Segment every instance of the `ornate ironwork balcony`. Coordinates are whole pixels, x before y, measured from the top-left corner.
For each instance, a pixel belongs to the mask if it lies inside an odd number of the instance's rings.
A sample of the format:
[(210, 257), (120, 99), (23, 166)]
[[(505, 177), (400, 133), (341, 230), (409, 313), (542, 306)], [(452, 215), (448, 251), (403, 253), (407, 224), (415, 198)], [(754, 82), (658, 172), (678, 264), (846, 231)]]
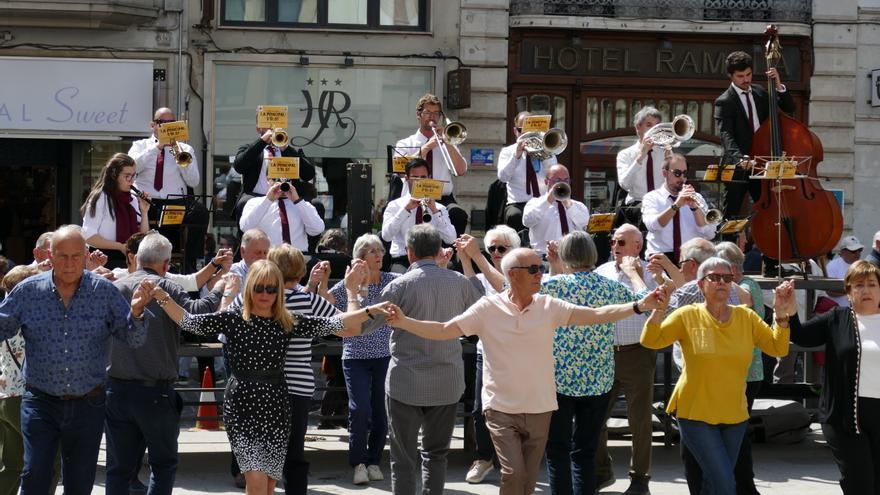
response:
[(598, 16), (603, 17), (729, 21), (783, 21), (809, 23), (811, 19), (812, 0), (510, 0), (510, 16), (525, 15)]

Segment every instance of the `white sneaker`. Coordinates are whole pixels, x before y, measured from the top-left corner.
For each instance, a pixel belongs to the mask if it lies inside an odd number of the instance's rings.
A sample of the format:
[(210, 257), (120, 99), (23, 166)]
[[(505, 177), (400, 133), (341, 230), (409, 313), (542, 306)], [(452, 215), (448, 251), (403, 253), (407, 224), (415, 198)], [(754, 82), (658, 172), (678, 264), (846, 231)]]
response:
[(492, 461), (478, 460), (474, 461), (465, 478), (468, 483), (475, 484), (481, 483), (488, 473), (494, 469)]
[(354, 469), (353, 480), (353, 484), (358, 485), (368, 484), (370, 478), (369, 478), (366, 466), (363, 464), (358, 464)]
[(379, 466), (377, 465), (367, 465), (367, 471), (368, 477), (370, 481), (380, 481), (384, 480), (384, 476)]

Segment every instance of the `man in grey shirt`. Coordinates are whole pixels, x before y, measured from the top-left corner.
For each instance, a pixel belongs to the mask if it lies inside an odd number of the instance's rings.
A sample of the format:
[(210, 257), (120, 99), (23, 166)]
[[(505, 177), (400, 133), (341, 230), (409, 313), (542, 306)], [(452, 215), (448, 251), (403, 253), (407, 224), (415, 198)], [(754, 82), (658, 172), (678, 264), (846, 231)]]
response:
[[(139, 468), (139, 461), (145, 446), (149, 448), (149, 460), (152, 472), (149, 485), (149, 494), (171, 494), (178, 462), (177, 441), (182, 403), (173, 387), (177, 377), (179, 334), (178, 326), (151, 300), (145, 320), (147, 335), (145, 343), (137, 349), (129, 348), (117, 340), (112, 340), (108, 372), (106, 421), (107, 457), (107, 477), (106, 488), (108, 494), (128, 494), (129, 481)], [(221, 280), (205, 299), (191, 300), (179, 285), (164, 278), (169, 266), (172, 246), (169, 240), (160, 234), (148, 234), (141, 242), (137, 254), (138, 270), (115, 283), (127, 301), (142, 280), (151, 280), (164, 289), (179, 304), (191, 313), (209, 313), (217, 310), (225, 289), (225, 282)]]
[[(413, 495), (416, 491), (419, 468), (419, 433), (421, 429), (421, 473), (423, 494), (441, 495), (444, 489), (448, 452), (454, 426), (457, 404), (465, 389), (461, 344), (458, 340), (432, 341), (398, 329), (393, 329), (390, 342), (391, 358), (386, 378), (386, 403), (389, 419), (392, 492), (396, 495)], [(435, 259), (441, 252), (441, 236), (435, 228), (426, 223), (411, 227), (406, 235), (407, 256), (411, 264), (408, 271), (384, 288), (379, 299), (397, 304), (407, 315), (420, 320), (446, 321), (462, 313), (483, 295), (482, 285), (476, 277), (469, 279), (456, 272), (438, 267)], [(384, 319), (378, 317), (365, 323), (364, 332), (372, 331), (384, 325)], [(357, 306), (357, 293), (348, 294), (349, 310)]]

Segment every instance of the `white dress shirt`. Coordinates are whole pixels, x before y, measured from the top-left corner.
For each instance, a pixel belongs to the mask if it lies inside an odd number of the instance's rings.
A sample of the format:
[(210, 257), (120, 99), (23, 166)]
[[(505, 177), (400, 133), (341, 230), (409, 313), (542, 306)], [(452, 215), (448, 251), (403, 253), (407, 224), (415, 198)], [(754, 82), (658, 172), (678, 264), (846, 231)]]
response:
[[(271, 201), (265, 196), (249, 199), (244, 207), (240, 221), (240, 227), (243, 232), (257, 227), (269, 236), (271, 246), (277, 246), (283, 243), (282, 227), (278, 200)], [(288, 198), (284, 197), (284, 202), (288, 219), (288, 226), (291, 245), (303, 252), (308, 251), (308, 235), (319, 235), (324, 231), (325, 225), (314, 206), (309, 202), (302, 199), (295, 204)]]
[[(445, 163), (439, 145), (429, 152), (432, 157), (432, 178), (437, 180), (444, 181), (442, 194), (445, 196), (453, 193), (452, 175)], [(430, 140), (418, 130), (414, 134), (398, 141), (395, 146), (397, 153), (416, 156), (420, 154), (420, 148)], [(461, 153), (457, 146), (452, 146), (453, 150), (461, 156)]]
[[(406, 245), (405, 236), (407, 231), (416, 224), (416, 214), (419, 208), (415, 208), (411, 211), (407, 211), (405, 207), (411, 199), (410, 193), (404, 193), (404, 195), (388, 204), (383, 216), (381, 235), (384, 240), (391, 243), (390, 252), (391, 257), (406, 256)], [(429, 223), (439, 231), (443, 242), (451, 245), (457, 238), (456, 232), (450, 221), (447, 208), (439, 203), (435, 203), (438, 209), (436, 213), (430, 212), (431, 218)]]
[[(95, 205), (95, 214), (93, 218), (87, 209), (83, 217), (83, 235), (86, 240), (96, 234), (108, 241), (125, 243), (126, 240), (117, 241), (116, 236), (116, 214), (112, 218), (108, 209), (108, 195), (101, 192)], [(135, 197), (131, 194), (131, 203), (140, 219), (140, 208), (139, 203)]]
[[(498, 179), (506, 183), (507, 195), (507, 203), (523, 203), (531, 200), (534, 196), (526, 191), (526, 178), (528, 162), (525, 149), (520, 158), (516, 158), (517, 142), (503, 148), (499, 155), (497, 169)], [(557, 164), (557, 160), (554, 156), (540, 162), (540, 166), (536, 173), (539, 190), (538, 194), (544, 194), (547, 189), (544, 180), (548, 169)], [(533, 158), (532, 163), (538, 162)]]
[[(673, 231), (674, 219), (670, 220), (665, 226), (661, 226), (658, 219), (662, 213), (675, 202), (665, 185), (646, 194), (643, 198), (641, 208), (643, 221), (648, 231), (646, 257), (653, 254), (673, 251)], [(697, 236), (710, 240), (715, 236), (717, 224), (707, 224), (702, 227), (697, 226), (693, 211), (687, 206), (682, 206), (676, 214), (680, 216), (681, 245)], [(702, 197), (698, 192), (696, 196)], [(675, 263), (679, 260), (671, 260)]]
[[(845, 262), (839, 254), (829, 262), (826, 267), (826, 273), (829, 278), (836, 278), (843, 279), (850, 266), (851, 265)], [(846, 294), (839, 296), (832, 296), (823, 291), (822, 294), (836, 302), (840, 307), (850, 307), (849, 299)]]
[[(522, 221), (524, 226), (529, 228), (530, 246), (536, 251), (542, 254), (546, 253), (546, 242), (552, 240), (558, 241), (563, 235), (557, 202), (548, 203), (548, 193), (539, 197), (530, 199), (524, 207)], [(569, 232), (576, 230), (583, 230), (589, 222), (590, 214), (588, 207), (584, 203), (571, 199), (571, 206), (565, 210)]]
[[(647, 175), (646, 170), (648, 157), (638, 160), (642, 144), (637, 140), (633, 145), (620, 151), (617, 156), (617, 174), (620, 187), (628, 193), (625, 201), (626, 205), (641, 200), (647, 192)], [(654, 146), (651, 151), (652, 163), (655, 188), (662, 186), (665, 182), (662, 173), (662, 167), (665, 156), (665, 150), (658, 146)]]
[(187, 187), (198, 187), (200, 180), (199, 166), (194, 149), (187, 143), (178, 143), (181, 149), (191, 154), (193, 161), (188, 167), (181, 167), (177, 165), (170, 147), (164, 147), (163, 182), (161, 192), (154, 189), (154, 182), (159, 151), (158, 141), (154, 135), (149, 138), (135, 141), (127, 153), (136, 161), (136, 171), (135, 186), (141, 191), (147, 193), (151, 198), (166, 199), (170, 194), (172, 198), (187, 194)]
[[(621, 346), (635, 344), (639, 343), (642, 331), (645, 323), (651, 315), (649, 311), (642, 314), (634, 314), (622, 320), (618, 320), (615, 324), (614, 343), (615, 346)], [(620, 270), (613, 259), (596, 268), (595, 273), (605, 278), (619, 282), (635, 293), (638, 292), (634, 288), (630, 278)], [(643, 278), (648, 290), (652, 290), (657, 287), (653, 277), (649, 275), (647, 269), (648, 263), (644, 260), (639, 260), (642, 266)]]
[[(263, 160), (257, 181), (253, 189), (254, 194), (266, 195), (270, 186), (267, 179), (267, 172), (269, 163), (271, 158), (283, 156), (281, 148), (267, 146), (263, 149)], [(271, 150), (274, 148), (274, 152)]]

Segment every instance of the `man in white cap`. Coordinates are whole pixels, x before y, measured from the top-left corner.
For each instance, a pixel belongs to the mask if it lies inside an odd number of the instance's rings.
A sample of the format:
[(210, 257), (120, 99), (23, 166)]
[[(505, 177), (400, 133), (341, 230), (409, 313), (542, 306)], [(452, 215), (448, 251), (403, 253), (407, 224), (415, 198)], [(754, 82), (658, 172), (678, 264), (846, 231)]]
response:
[(877, 231), (873, 237), (873, 248), (872, 250), (865, 259), (879, 268), (880, 268), (880, 231)]
[[(844, 278), (851, 264), (860, 259), (864, 247), (857, 237), (853, 236), (846, 236), (841, 240), (838, 255), (827, 264), (826, 271), (828, 277), (840, 279)], [(832, 299), (840, 306), (845, 307), (849, 307), (849, 301), (845, 292), (826, 291), (826, 296)]]

